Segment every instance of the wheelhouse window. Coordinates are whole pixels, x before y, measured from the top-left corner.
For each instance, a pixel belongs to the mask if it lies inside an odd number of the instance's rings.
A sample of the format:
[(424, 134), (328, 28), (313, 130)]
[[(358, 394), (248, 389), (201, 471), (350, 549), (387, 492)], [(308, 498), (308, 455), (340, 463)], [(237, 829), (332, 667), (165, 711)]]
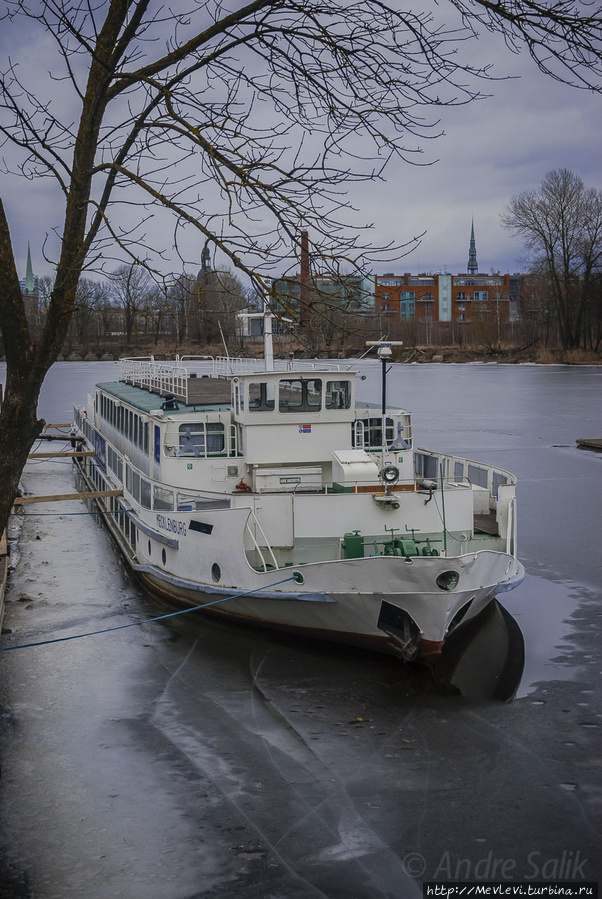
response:
[(322, 379), (310, 379), (306, 380), (296, 379), (280, 379), (279, 384), (279, 409), (280, 413), (313, 412), (320, 411), (322, 404)]
[(346, 409), (350, 408), (351, 402), (351, 382), (347, 380), (339, 381), (326, 381), (325, 405), (326, 409)]
[(249, 385), (249, 412), (258, 412), (273, 411), (275, 407), (275, 383), (271, 382), (251, 382)]

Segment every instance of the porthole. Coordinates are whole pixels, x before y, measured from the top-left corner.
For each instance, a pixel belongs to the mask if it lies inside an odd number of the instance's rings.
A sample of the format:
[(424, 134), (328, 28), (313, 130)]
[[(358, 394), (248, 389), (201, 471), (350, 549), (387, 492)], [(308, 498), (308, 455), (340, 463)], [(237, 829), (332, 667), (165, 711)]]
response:
[(440, 589), (446, 592), (451, 592), (456, 588), (459, 582), (459, 573), (454, 570), (448, 570), (439, 574), (436, 579), (436, 583), (439, 588)]
[(219, 582), (221, 579), (221, 571), (220, 567), (217, 563), (213, 563), (211, 571), (212, 578), (214, 582)]
[(167, 558), (165, 549), (162, 549), (162, 562), (165, 567), (167, 559)]

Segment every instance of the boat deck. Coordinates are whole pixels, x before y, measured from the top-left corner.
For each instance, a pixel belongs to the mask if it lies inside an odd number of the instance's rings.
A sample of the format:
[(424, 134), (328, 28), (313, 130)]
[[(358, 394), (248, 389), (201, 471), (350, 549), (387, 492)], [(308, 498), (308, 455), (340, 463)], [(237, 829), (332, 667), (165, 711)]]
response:
[(498, 525), (495, 513), (493, 510), (487, 514), (474, 514), (474, 527), (475, 533), (486, 534), (492, 536), (499, 536)]

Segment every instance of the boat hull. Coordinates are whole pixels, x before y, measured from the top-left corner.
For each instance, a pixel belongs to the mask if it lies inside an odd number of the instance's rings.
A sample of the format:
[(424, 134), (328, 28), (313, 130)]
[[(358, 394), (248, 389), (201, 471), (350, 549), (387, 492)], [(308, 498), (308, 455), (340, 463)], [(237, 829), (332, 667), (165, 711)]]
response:
[[(448, 634), (472, 620), (500, 593), (516, 586), (525, 577), (522, 565), (511, 557), (500, 553), (484, 552), (465, 557), (442, 559), (417, 559), (410, 565), (402, 559), (381, 557), (360, 560), (327, 562), (303, 566), (304, 588), (299, 588), (289, 568), (263, 575), (264, 587), (247, 590), (197, 583), (169, 574), (153, 566), (130, 563), (144, 587), (159, 597), (244, 625), (255, 625), (307, 637), (347, 644), (394, 655), (406, 660), (435, 658), (441, 651)], [(465, 587), (449, 593), (432, 590), (442, 566), (459, 572)]]

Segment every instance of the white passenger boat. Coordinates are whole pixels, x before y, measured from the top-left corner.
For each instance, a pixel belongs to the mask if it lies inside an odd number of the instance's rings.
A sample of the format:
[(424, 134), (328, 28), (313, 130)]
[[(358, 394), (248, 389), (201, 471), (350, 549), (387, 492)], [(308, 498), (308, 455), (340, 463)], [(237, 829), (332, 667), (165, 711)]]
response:
[[(152, 592), (190, 606), (200, 606), (233, 620), (375, 649), (409, 660), (438, 656), (449, 633), (478, 615), (495, 596), (516, 586), (525, 576), (517, 557), (515, 479), (508, 471), (415, 446), (410, 412), (386, 406), (384, 384), (380, 406), (356, 400), (356, 372), (344, 365), (290, 361), (274, 363), (270, 353), (266, 359), (181, 357), (168, 364), (150, 358), (121, 360), (119, 382), (98, 384), (86, 404), (75, 408), (74, 433), (93, 454), (77, 462), (90, 490), (122, 493), (97, 500), (107, 525), (131, 568)], [(383, 378), (388, 347), (382, 344)]]

